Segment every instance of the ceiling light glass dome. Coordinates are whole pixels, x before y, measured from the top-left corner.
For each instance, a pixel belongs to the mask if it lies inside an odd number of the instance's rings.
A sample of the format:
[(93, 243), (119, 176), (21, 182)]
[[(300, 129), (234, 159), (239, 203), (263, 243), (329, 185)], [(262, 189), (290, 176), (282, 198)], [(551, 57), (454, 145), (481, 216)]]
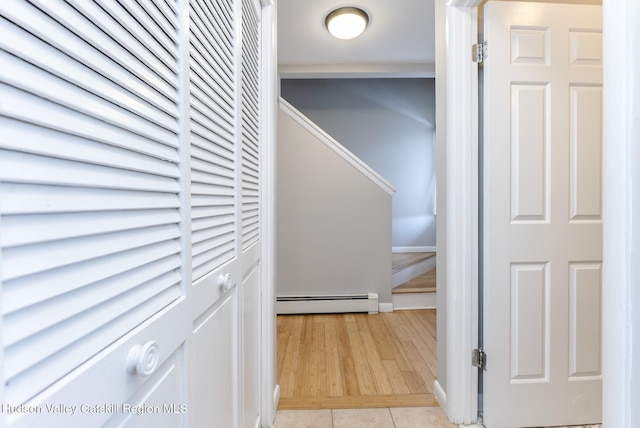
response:
[(348, 40), (356, 37), (363, 33), (367, 26), (369, 21), (369, 17), (367, 13), (361, 9), (354, 7), (341, 7), (330, 12), (326, 17), (325, 24), (330, 34), (339, 39)]

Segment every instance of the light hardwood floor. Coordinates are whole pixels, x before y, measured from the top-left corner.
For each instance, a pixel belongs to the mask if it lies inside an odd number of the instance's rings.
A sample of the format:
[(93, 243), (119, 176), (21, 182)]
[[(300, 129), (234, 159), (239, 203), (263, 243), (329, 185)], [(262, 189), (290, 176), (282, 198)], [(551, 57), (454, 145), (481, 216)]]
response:
[(281, 395), (279, 409), (318, 409), (438, 406), (431, 391), (436, 372), (436, 310), (418, 310), (413, 311), (399, 311), (374, 315), (362, 314), (282, 315), (277, 318), (278, 351), (277, 368)]

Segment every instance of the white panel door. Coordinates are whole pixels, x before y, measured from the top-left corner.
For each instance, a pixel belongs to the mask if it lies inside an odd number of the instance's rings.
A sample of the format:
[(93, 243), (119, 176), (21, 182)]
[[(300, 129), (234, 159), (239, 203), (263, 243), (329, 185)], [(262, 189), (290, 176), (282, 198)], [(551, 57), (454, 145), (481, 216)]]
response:
[(592, 6), (513, 2), (489, 2), (485, 8), (485, 36), (490, 50), (484, 65), (485, 76), (484, 195), (483, 221), (484, 235), (484, 348), (487, 354), (487, 365), (484, 374), (484, 419), (487, 427), (542, 426), (594, 423), (601, 421), (601, 291), (602, 235), (601, 161), (602, 147), (602, 57), (601, 6)]

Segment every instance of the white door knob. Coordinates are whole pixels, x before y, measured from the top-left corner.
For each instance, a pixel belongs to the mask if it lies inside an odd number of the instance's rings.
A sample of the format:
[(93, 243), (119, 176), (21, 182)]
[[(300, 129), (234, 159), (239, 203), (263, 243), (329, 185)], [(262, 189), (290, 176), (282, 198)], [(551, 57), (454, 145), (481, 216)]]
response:
[(142, 345), (137, 345), (132, 348), (128, 355), (127, 368), (130, 373), (134, 373), (144, 377), (151, 375), (156, 369), (159, 363), (160, 358), (159, 347), (155, 341), (150, 341)]
[(231, 274), (229, 273), (225, 273), (227, 274), (220, 274), (218, 278), (218, 286), (222, 287), (226, 290), (230, 289), (232, 285)]

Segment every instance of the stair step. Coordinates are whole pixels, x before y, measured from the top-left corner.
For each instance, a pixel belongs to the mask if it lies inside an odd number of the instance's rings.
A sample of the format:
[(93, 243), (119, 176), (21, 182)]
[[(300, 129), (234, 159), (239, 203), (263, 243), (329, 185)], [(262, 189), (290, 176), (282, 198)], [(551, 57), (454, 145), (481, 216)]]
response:
[(436, 264), (436, 253), (394, 253), (392, 258), (393, 262), (392, 271), (392, 289), (411, 280), (435, 268)]
[(426, 293), (436, 291), (436, 269), (434, 268), (392, 289), (392, 294)]
[(437, 254), (434, 252), (423, 253), (415, 252), (413, 253), (392, 253), (392, 274), (397, 272), (410, 266), (433, 257)]

